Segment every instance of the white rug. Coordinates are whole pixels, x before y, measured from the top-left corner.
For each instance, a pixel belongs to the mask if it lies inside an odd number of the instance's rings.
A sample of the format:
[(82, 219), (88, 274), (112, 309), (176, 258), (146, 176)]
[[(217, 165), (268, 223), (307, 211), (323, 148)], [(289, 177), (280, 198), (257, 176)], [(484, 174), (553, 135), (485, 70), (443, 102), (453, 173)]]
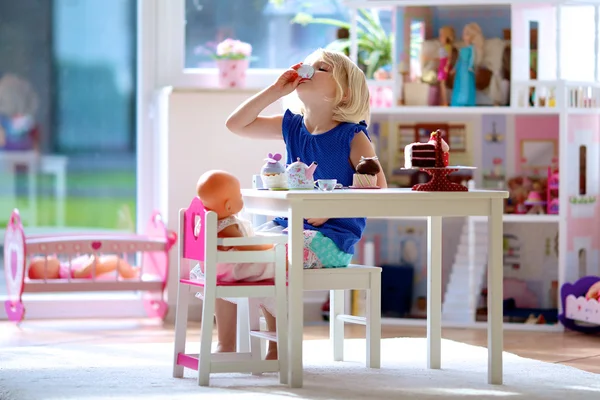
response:
[(328, 341), (305, 341), (305, 386), (301, 389), (292, 389), (278, 384), (276, 375), (253, 376), (242, 374), (213, 374), (210, 388), (197, 387), (193, 371), (187, 371), (184, 379), (171, 378), (172, 344), (109, 344), (100, 346), (77, 344), (8, 348), (0, 350), (0, 400), (52, 400), (65, 399), (88, 400), (113, 399), (175, 400), (182, 399), (289, 399), (346, 399), (417, 399), (421, 400), (462, 399), (600, 399), (600, 375), (585, 372), (569, 367), (526, 359), (506, 353), (504, 359), (505, 381), (503, 386), (487, 385), (487, 349), (446, 340), (442, 344), (442, 370), (426, 370), (426, 340), (419, 338), (398, 338), (382, 340), (382, 369), (372, 370), (364, 368), (364, 340), (346, 340), (346, 362), (332, 362)]

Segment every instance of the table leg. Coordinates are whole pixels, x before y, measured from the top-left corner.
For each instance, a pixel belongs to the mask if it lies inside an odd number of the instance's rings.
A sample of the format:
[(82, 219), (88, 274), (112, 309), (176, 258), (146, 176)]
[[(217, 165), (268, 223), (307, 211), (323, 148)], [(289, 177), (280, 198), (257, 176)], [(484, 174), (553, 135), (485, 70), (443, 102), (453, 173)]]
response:
[(427, 276), (428, 281), (427, 290), (427, 350), (428, 356), (427, 360), (428, 368), (433, 369), (437, 369), (441, 368), (441, 334), (442, 286), (442, 217), (428, 217), (427, 236), (428, 245)]
[(488, 292), (487, 297), (488, 319), (488, 384), (502, 384), (503, 378), (503, 290), (503, 256), (502, 252), (503, 236), (503, 199), (494, 199), (490, 201), (490, 213), (488, 217), (489, 240), (488, 247)]
[(289, 263), (288, 282), (289, 332), (289, 380), (290, 387), (299, 388), (303, 386), (303, 313), (304, 309), (303, 296), (303, 247), (304, 243), (303, 236), (303, 217), (290, 208), (288, 220), (288, 261)]

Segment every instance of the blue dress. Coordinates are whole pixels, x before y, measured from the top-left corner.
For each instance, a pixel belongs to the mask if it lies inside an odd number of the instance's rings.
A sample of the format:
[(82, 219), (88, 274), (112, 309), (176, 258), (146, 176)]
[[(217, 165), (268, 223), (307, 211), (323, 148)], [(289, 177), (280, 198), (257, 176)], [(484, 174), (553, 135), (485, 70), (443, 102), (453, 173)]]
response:
[(474, 63), (474, 50), (472, 45), (460, 49), (455, 68), (456, 73), (452, 93), (451, 102), (451, 106), (476, 106), (475, 68)]
[[(366, 125), (351, 123), (341, 123), (330, 131), (313, 136), (305, 127), (303, 116), (287, 110), (283, 116), (282, 130), (287, 152), (287, 163), (294, 161), (299, 157), (301, 161), (309, 165), (315, 161), (318, 165), (314, 173), (314, 179), (335, 179), (344, 186), (351, 186), (355, 170), (350, 161), (350, 143), (357, 133), (363, 132), (368, 136)], [(354, 254), (354, 245), (360, 240), (366, 224), (366, 218), (331, 218), (321, 226), (315, 227), (304, 222), (304, 230), (316, 230), (334, 242), (340, 250), (348, 254)], [(287, 218), (276, 218), (273, 222), (284, 227), (288, 226)]]

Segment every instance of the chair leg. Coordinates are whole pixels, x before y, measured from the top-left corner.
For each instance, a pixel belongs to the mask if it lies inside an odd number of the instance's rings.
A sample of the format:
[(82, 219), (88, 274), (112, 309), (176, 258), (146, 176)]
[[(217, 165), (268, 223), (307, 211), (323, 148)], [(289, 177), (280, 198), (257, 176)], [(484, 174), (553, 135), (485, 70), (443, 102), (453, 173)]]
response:
[(178, 291), (176, 308), (175, 323), (174, 355), (173, 364), (173, 378), (182, 378), (184, 373), (184, 367), (178, 364), (177, 362), (179, 353), (185, 353), (185, 347), (187, 330), (188, 314), (189, 292), (189, 286), (180, 284), (178, 284)]
[(333, 349), (333, 357), (334, 361), (343, 361), (344, 337), (344, 321), (338, 319), (337, 316), (344, 313), (344, 308), (345, 294), (344, 290), (330, 290), (330, 339)]
[(369, 368), (380, 368), (381, 360), (381, 273), (372, 273), (370, 279), (370, 288), (367, 292), (366, 328), (366, 366)]
[(236, 346), (237, 352), (246, 353), (250, 351), (250, 344), (249, 340), (250, 336), (250, 332), (248, 312), (249, 312), (248, 306), (249, 299), (245, 298), (239, 298), (237, 305), (237, 324)]
[(211, 363), (212, 341), (214, 323), (215, 303), (216, 299), (214, 290), (206, 290), (205, 287), (204, 294), (201, 327), (201, 332), (198, 368), (198, 385), (203, 386), (208, 386), (209, 382)]
[[(251, 331), (255, 331), (260, 330), (260, 307), (257, 301), (253, 299), (248, 299), (248, 305), (247, 322)], [(261, 353), (261, 339), (257, 337), (250, 336), (250, 351), (252, 360), (256, 361), (260, 361), (263, 359), (263, 355)], [(253, 373), (253, 375), (261, 375), (261, 373)]]

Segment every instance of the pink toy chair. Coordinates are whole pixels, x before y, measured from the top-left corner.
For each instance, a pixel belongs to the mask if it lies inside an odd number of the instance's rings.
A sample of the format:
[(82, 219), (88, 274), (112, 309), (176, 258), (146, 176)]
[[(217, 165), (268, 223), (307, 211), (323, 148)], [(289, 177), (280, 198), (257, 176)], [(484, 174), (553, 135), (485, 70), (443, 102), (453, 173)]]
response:
[[(176, 310), (174, 356), (173, 377), (183, 378), (184, 368), (198, 370), (198, 385), (208, 386), (210, 372), (246, 372), (250, 373), (279, 372), (280, 383), (287, 383), (287, 323), (286, 258), (285, 244), (287, 240), (287, 235), (276, 235), (223, 239), (217, 238), (217, 215), (213, 212), (206, 210), (199, 198), (194, 198), (187, 209), (181, 209), (179, 215), (179, 267), (178, 294)], [(211, 354), (214, 321), (215, 299), (224, 297), (239, 298), (238, 314), (245, 311), (248, 319), (250, 329), (249, 336), (237, 340), (249, 342), (249, 352), (240, 352), (240, 348), (248, 348), (248, 346), (238, 346), (238, 353), (223, 353)], [(217, 281), (216, 263), (239, 263), (242, 262), (275, 262), (275, 281), (221, 283)], [(203, 292), (204, 298), (203, 303), (200, 348), (198, 356), (185, 353), (189, 295), (199, 291)], [(248, 306), (248, 297), (276, 297), (277, 333), (260, 331), (259, 309)], [(279, 360), (262, 360), (260, 338), (277, 342)], [(216, 246), (238, 246), (274, 244), (274, 248), (266, 251), (219, 251)], [(190, 267), (197, 262), (204, 262), (205, 280), (201, 281), (189, 279)], [(199, 232), (194, 232), (197, 219), (201, 220)]]

